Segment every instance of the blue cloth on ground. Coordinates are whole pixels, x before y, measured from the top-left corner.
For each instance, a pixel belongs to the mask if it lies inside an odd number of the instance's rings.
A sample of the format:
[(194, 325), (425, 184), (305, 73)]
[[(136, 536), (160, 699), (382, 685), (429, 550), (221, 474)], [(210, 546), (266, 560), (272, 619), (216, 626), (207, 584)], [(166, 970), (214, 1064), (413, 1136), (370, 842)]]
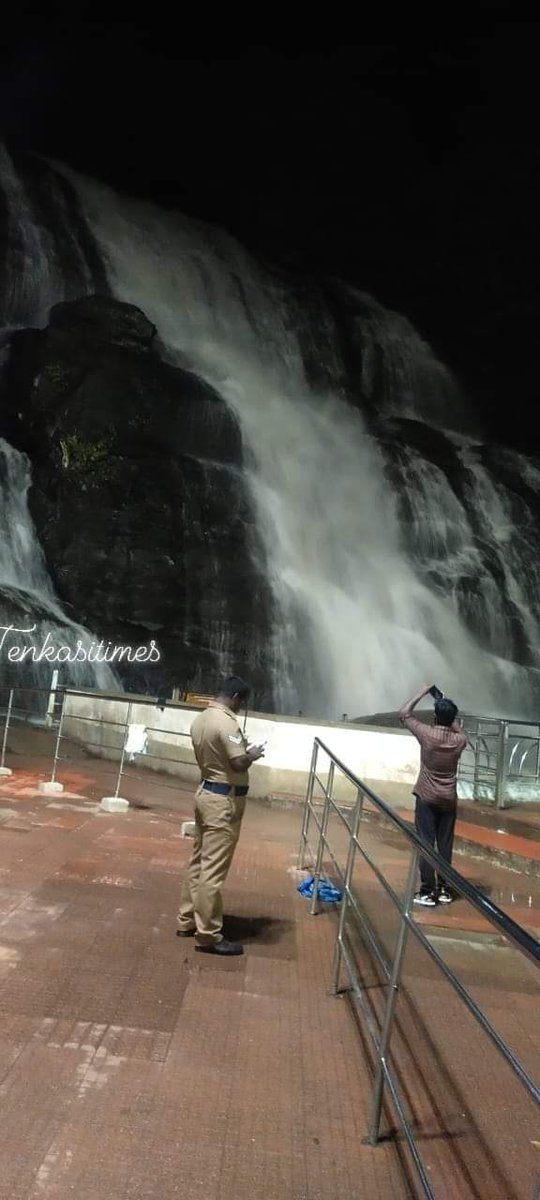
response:
[[(321, 901), (330, 903), (339, 902), (342, 898), (342, 891), (327, 880), (321, 878), (318, 885), (317, 896)], [(314, 876), (309, 876), (298, 885), (297, 889), (302, 896), (309, 898), (313, 897)]]

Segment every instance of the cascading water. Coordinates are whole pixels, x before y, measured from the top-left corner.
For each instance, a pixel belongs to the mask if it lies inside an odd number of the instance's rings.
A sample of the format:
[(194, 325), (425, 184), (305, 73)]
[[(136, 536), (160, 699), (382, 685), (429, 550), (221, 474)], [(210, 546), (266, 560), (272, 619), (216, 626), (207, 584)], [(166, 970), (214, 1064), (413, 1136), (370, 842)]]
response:
[[(382, 455), (360, 416), (338, 396), (317, 394), (308, 387), (298, 344), (278, 287), (231, 239), (133, 201), (124, 201), (91, 182), (75, 180), (86, 216), (109, 265), (109, 281), (116, 295), (143, 308), (156, 324), (167, 347), (217, 388), (237, 413), (251, 457), (252, 492), (267, 553), (271, 582), (282, 615), (277, 637), (277, 657), (283, 664), (289, 704), (331, 715), (389, 710), (399, 704), (421, 677), (436, 679), (466, 707), (484, 711), (522, 709), (533, 703), (531, 677), (505, 656), (508, 646), (503, 636), (498, 653), (482, 648), (468, 630), (452, 597), (432, 587), (405, 552), (394, 495), (386, 482)], [(428, 382), (443, 380), (442, 414), (451, 388), (449, 378), (408, 324), (402, 321), (391, 362), (390, 399), (397, 403), (397, 378), (405, 363), (409, 394), (424, 378), (423, 367), (427, 362)], [(460, 513), (459, 554), (470, 553), (466, 514), (455, 500)], [(423, 509), (424, 524), (440, 526), (439, 507)], [(409, 415), (419, 409), (414, 393), (407, 398)], [(379, 322), (376, 347), (380, 364), (382, 340)], [(395, 349), (401, 340), (397, 373)]]
[(27, 497), (31, 483), (30, 464), (25, 456), (12, 448), (4, 439), (0, 439), (0, 515), (2, 523), (2, 537), (0, 543), (0, 578), (2, 585), (23, 589), (34, 594), (44, 604), (55, 602), (54, 592), (47, 571), (42, 550), (38, 543), (28, 509)]
[[(525, 676), (512, 663), (483, 651), (466, 630), (451, 592), (431, 589), (405, 557), (394, 497), (386, 485), (382, 456), (374, 440), (366, 432), (361, 416), (332, 399), (297, 394), (293, 405), (286, 391), (268, 386), (264, 393), (264, 419), (250, 401), (253, 391), (236, 381), (222, 384), (224, 394), (238, 412), (255, 458), (253, 483), (269, 557), (274, 564), (275, 583), (286, 611), (289, 605), (304, 618), (295, 631), (299, 669), (307, 656), (318, 666), (320, 691), (335, 716), (345, 700), (353, 712), (379, 711), (397, 705), (413, 686), (414, 673), (445, 681), (446, 690), (459, 695), (464, 708), (479, 706), (486, 712), (496, 701), (507, 710)], [(316, 699), (309, 695), (305, 703), (316, 708)], [(466, 553), (467, 539), (463, 538), (459, 553)], [(457, 535), (464, 533), (463, 519)]]
[[(485, 543), (499, 565), (499, 587), (491, 590), (491, 595), (487, 597), (486, 614), (492, 620), (492, 637), (501, 635), (509, 609), (517, 618), (526, 646), (527, 660), (540, 666), (540, 645), (538, 639), (540, 616), (540, 563), (538, 558), (537, 525), (535, 517), (524, 500), (511, 495), (500, 481), (496, 483), (471, 446), (462, 450), (460, 457), (466, 472), (467, 482)], [(540, 497), (540, 473), (531, 469), (530, 476), (532, 491)], [(505, 648), (509, 656), (515, 651), (510, 636)], [(513, 464), (514, 472), (518, 474), (520, 456), (515, 455)]]
[[(257, 265), (231, 237), (143, 203), (118, 197), (106, 188), (59, 168), (76, 190), (85, 220), (99, 248), (85, 277), (80, 231), (65, 259), (81, 293), (96, 288), (99, 258), (112, 294), (141, 308), (157, 327), (165, 354), (212, 384), (238, 416), (244, 438), (253, 503), (266, 552), (268, 577), (276, 602), (274, 692), (283, 711), (300, 708), (334, 717), (393, 709), (423, 678), (434, 679), (466, 708), (521, 716), (538, 715), (538, 546), (535, 465), (512, 456), (492, 461), (466, 414), (453, 379), (403, 317), (389, 313), (369, 297), (332, 284), (332, 305), (319, 293), (312, 314), (282, 279)], [(42, 309), (37, 301), (26, 321), (39, 320)], [(42, 270), (51, 303), (51, 271)], [(337, 334), (347, 341), (347, 355), (342, 358)]]
[[(34, 187), (30, 188), (20, 175), (11, 157), (0, 142), (0, 180), (4, 203), (5, 236), (2, 240), (6, 254), (0, 291), (0, 333), (4, 336), (12, 330), (31, 324), (42, 326), (46, 324), (52, 306), (60, 301), (78, 296), (93, 290), (105, 291), (107, 286), (104, 271), (92, 252), (91, 238), (86, 240), (71, 198), (72, 194), (61, 173), (50, 170), (34, 169), (31, 161), (27, 164), (34, 177)], [(63, 268), (69, 258), (69, 271)]]
[[(73, 686), (107, 688), (116, 686), (115, 676), (106, 662), (82, 660), (82, 652), (89, 654), (94, 640), (89, 633), (66, 616), (55, 594), (28, 509), (27, 496), (31, 482), (30, 465), (27, 457), (0, 438), (0, 620), (2, 644), (1, 653), (2, 666), (5, 673), (10, 648), (29, 649), (29, 654), (12, 666), (9, 681), (12, 686), (47, 690), (50, 685), (52, 668), (46, 654), (39, 658), (49, 634), (48, 644), (65, 660), (60, 669), (62, 682)], [(82, 646), (81, 661), (68, 661), (67, 652), (74, 658), (79, 640)], [(6, 632), (11, 624), (15, 627), (11, 632)], [(24, 707), (35, 707), (29, 703)]]

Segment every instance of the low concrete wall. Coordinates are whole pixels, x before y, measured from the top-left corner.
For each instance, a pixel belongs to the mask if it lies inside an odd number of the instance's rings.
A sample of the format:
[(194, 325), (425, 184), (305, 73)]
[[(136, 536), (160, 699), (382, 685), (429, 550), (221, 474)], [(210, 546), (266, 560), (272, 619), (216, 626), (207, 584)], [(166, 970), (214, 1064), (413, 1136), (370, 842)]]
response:
[[(417, 775), (420, 749), (414, 738), (406, 731), (338, 723), (316, 723), (308, 719), (249, 713), (246, 724), (246, 735), (251, 742), (267, 739), (265, 757), (250, 770), (250, 795), (258, 799), (277, 794), (305, 796), (314, 740), (317, 735), (341, 761), (387, 802), (396, 807), (413, 807), (411, 788)], [(66, 736), (80, 743), (97, 756), (118, 761), (125, 734), (128, 704), (132, 704), (129, 722), (145, 726), (148, 734), (146, 753), (137, 757), (137, 766), (167, 772), (188, 783), (198, 783), (199, 776), (189, 737), (189, 728), (199, 708), (173, 702), (160, 711), (155, 704), (133, 696), (93, 695), (82, 693), (68, 693), (66, 697), (63, 731)], [(343, 801), (352, 800), (355, 793), (351, 784), (336, 769), (334, 794)], [(322, 780), (327, 779), (328, 757), (320, 749), (318, 767)]]

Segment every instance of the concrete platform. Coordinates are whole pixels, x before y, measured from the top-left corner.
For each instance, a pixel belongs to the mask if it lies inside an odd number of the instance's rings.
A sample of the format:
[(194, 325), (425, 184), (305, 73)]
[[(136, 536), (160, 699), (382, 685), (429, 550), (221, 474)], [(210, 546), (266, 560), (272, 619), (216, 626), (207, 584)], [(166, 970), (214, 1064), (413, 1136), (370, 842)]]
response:
[(295, 819), (284, 827), (268, 809), (250, 811), (227, 893), (228, 933), (246, 941), (244, 958), (226, 962), (195, 954), (192, 942), (174, 937), (179, 884), (192, 844), (180, 835), (181, 821), (189, 816), (190, 797), (180, 811), (131, 810), (123, 816), (103, 814), (82, 787), (69, 804), (41, 796), (31, 772), (26, 772), (21, 788), (3, 796), (0, 831), (0, 1111), (2, 1138), (1, 1200), (120, 1200), (124, 1197), (195, 1200), (279, 1200), (326, 1200), (327, 1195), (396, 1198), (410, 1195), (397, 1147), (387, 1142), (375, 1151), (362, 1146), (369, 1093), (369, 1074), (347, 1006), (326, 994), (332, 932), (327, 923), (310, 920), (289, 871), (298, 829)]
[[(519, 808), (501, 811), (475, 803), (461, 801), (458, 808), (458, 819), (456, 823), (455, 840), (456, 851), (507, 867), (520, 873), (540, 879), (540, 806), (527, 806), (527, 811)], [(398, 813), (407, 823), (414, 823), (414, 812), (399, 808)], [(370, 809), (372, 819), (380, 819), (378, 813)]]
[[(522, 873), (540, 877), (540, 805), (535, 803), (522, 804), (506, 810), (498, 810), (492, 806), (470, 801), (459, 801), (455, 843), (457, 849), (465, 850), (470, 856), (476, 856), (511, 868)], [(270, 798), (277, 808), (294, 809), (303, 805), (303, 796), (276, 792)], [(395, 810), (402, 819), (410, 823), (414, 823), (414, 811), (397, 806)], [(367, 802), (365, 808), (366, 815), (372, 819), (384, 821), (379, 812)]]
[[(364, 1144), (372, 1082), (371, 1055), (348, 999), (327, 995), (337, 919), (335, 907), (312, 919), (296, 889), (295, 863), (300, 814), (251, 803), (226, 892), (227, 934), (244, 939), (244, 958), (224, 962), (194, 953), (193, 943), (173, 936), (179, 885), (191, 848), (180, 827), (190, 817), (192, 797), (161, 778), (130, 778), (130, 812), (120, 816), (99, 812), (99, 800), (110, 788), (110, 766), (95, 760), (65, 763), (59, 773), (65, 791), (59, 799), (39, 794), (39, 778), (48, 776), (50, 763), (18, 760), (13, 777), (0, 784), (0, 1118), (4, 1129), (0, 1200), (171, 1200), (329, 1200), (405, 1200), (418, 1197), (401, 1140), (391, 1136), (374, 1150)], [(438, 1200), (529, 1200), (540, 1162), (538, 1125), (514, 1080), (425, 956), (408, 950), (393, 1053)], [(531, 1071), (540, 1073), (537, 982), (531, 968), (512, 953), (467, 929), (466, 905), (451, 906), (464, 942), (443, 930), (445, 954)], [(365, 826), (370, 852), (400, 888), (406, 875), (406, 853), (383, 830)], [(363, 867), (353, 881), (390, 951), (396, 925)], [(361, 944), (355, 946), (368, 1000), (380, 1022), (385, 991)], [(495, 873), (507, 885), (512, 871), (464, 859), (463, 867), (488, 888)], [(385, 1126), (391, 1134), (395, 1123), (389, 1110)]]

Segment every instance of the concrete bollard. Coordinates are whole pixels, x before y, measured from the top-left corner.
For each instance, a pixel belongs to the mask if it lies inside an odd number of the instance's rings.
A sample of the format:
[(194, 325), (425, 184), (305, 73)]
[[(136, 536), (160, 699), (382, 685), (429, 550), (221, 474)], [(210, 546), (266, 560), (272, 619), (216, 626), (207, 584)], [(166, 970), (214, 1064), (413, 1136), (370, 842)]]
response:
[(118, 796), (109, 796), (102, 799), (100, 803), (101, 810), (110, 813), (123, 813), (127, 812), (130, 806), (129, 801)]
[(64, 790), (64, 785), (56, 781), (40, 781), (38, 784), (38, 791), (43, 794), (48, 795), (61, 794)]
[(12, 769), (4, 766), (0, 767), (0, 777), (8, 777), (12, 775), (13, 774)]
[(181, 833), (182, 837), (195, 837), (196, 829), (196, 825), (194, 821), (190, 820), (182, 823), (181, 828)]

